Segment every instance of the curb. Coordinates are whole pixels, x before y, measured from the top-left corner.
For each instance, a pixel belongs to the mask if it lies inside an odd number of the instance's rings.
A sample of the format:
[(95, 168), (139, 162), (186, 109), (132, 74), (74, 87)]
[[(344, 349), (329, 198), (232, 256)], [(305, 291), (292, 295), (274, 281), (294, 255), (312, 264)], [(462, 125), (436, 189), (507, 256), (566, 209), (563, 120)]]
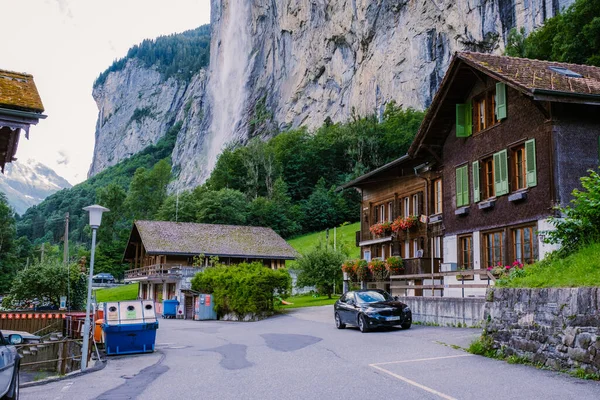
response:
[(56, 376), (37, 381), (21, 383), (19, 386), (21, 388), (25, 388), (39, 386), (68, 379), (74, 378), (104, 369), (107, 364), (107, 360), (98, 360), (93, 367), (89, 368), (84, 372), (80, 371), (71, 372), (63, 376)]

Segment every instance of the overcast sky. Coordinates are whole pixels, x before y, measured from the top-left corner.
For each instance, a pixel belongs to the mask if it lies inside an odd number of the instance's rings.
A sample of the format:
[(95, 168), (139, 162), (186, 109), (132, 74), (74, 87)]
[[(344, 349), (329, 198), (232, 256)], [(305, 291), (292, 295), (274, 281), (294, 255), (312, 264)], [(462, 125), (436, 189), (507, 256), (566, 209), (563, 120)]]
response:
[(91, 95), (94, 79), (117, 58), (125, 56), (129, 48), (145, 39), (192, 29), (210, 22), (210, 0), (1, 0), (3, 38), (0, 42), (0, 69), (29, 73), (33, 75), (48, 117), (30, 129), (30, 139), (26, 140), (22, 134), (16, 157), (23, 161), (32, 158), (50, 167), (73, 184), (85, 180), (93, 155), (95, 124), (98, 111)]

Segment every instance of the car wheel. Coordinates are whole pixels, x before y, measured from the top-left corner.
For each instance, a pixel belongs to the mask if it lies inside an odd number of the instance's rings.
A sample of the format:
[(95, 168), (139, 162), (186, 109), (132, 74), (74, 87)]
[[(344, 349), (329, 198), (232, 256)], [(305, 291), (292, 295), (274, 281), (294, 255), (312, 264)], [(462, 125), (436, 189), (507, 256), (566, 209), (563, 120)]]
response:
[(341, 319), (338, 313), (336, 311), (335, 316), (335, 324), (337, 329), (343, 329), (347, 326), (343, 323), (342, 323)]
[(368, 324), (365, 316), (361, 314), (358, 319), (358, 324), (359, 330), (363, 333), (365, 333), (369, 331)]
[(18, 400), (19, 398), (19, 387), (20, 383), (19, 374), (19, 368), (16, 368), (14, 374), (12, 382), (10, 387), (7, 393), (3, 398), (2, 396), (2, 400)]
[(412, 322), (408, 322), (401, 324), (401, 327), (404, 329), (410, 329), (410, 328), (412, 324)]

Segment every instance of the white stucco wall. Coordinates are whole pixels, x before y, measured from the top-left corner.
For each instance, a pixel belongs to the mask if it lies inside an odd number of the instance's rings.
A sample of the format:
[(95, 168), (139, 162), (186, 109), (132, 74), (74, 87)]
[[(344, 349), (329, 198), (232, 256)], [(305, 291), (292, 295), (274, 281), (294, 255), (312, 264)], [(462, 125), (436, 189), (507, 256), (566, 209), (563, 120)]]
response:
[(541, 260), (545, 258), (550, 252), (557, 250), (561, 247), (555, 244), (548, 244), (544, 243), (542, 239), (544, 235), (543, 232), (550, 231), (555, 229), (554, 225), (551, 224), (548, 219), (543, 219), (538, 221), (538, 239), (539, 259)]

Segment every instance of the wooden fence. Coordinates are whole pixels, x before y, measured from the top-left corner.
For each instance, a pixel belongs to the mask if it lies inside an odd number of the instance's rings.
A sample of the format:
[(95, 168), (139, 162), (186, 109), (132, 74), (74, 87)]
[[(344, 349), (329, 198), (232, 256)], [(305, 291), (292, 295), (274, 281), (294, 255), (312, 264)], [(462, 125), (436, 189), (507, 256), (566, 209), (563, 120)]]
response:
[(0, 330), (7, 330), (27, 332), (36, 335), (42, 335), (46, 333), (51, 329), (62, 332), (64, 324), (64, 320), (66, 316), (66, 312), (62, 311), (45, 311), (41, 312), (27, 311), (17, 311), (13, 312), (0, 312)]
[[(392, 283), (390, 289), (404, 289), (405, 291), (412, 290), (439, 290), (450, 289), (463, 289), (462, 294), (464, 298), (464, 289), (475, 288), (488, 288), (496, 279), (488, 270), (476, 270), (451, 271), (420, 274), (398, 275), (394, 275), (390, 277)], [(442, 279), (449, 276), (464, 277), (476, 276), (475, 275), (488, 279), (487, 283), (472, 283), (463, 279), (458, 279), (462, 282), (459, 284), (444, 284)], [(410, 281), (414, 281), (414, 284), (401, 284), (395, 285), (393, 281)], [(438, 278), (442, 283), (422, 284), (421, 282), (425, 280), (435, 281)]]

